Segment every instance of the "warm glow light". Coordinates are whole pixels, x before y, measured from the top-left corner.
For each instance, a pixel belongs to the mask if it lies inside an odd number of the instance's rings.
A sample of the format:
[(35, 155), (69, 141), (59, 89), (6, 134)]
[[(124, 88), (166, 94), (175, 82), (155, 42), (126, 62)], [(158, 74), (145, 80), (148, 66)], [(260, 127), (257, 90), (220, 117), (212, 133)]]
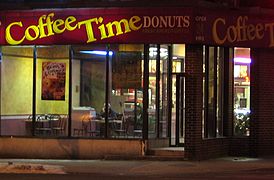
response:
[(239, 63), (250, 64), (251, 63), (251, 59), (250, 58), (236, 57), (235, 56), (234, 61), (235, 63)]

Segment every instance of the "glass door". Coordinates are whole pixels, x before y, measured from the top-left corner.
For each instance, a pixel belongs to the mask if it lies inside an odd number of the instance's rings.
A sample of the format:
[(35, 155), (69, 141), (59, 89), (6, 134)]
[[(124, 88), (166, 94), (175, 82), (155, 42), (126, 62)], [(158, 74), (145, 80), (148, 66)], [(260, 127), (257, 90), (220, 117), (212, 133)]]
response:
[(170, 145), (173, 146), (182, 146), (184, 142), (184, 132), (185, 112), (185, 79), (184, 74), (180, 73), (177, 74), (173, 74), (172, 79), (172, 109), (171, 130)]

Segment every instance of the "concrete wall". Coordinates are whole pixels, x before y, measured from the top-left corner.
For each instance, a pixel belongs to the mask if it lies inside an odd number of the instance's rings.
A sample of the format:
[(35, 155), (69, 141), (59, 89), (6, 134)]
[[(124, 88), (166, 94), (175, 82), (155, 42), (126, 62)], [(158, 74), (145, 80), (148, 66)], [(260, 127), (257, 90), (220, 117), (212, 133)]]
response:
[(0, 140), (0, 158), (32, 158), (67, 159), (90, 159), (103, 158), (108, 155), (115, 156), (122, 156), (126, 157), (131, 156), (142, 156), (144, 153), (144, 145), (141, 140), (110, 140), (70, 139), (58, 139), (26, 138), (22, 138), (2, 137)]

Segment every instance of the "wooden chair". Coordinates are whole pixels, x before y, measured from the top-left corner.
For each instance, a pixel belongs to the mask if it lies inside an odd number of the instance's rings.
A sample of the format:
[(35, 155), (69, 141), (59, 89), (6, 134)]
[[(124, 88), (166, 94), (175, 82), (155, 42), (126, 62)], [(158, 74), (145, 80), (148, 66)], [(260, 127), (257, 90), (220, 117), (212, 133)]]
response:
[(57, 119), (57, 125), (52, 127), (53, 134), (58, 135), (65, 135), (67, 120), (67, 118), (68, 120), (67, 115), (66, 115), (62, 117), (59, 117), (58, 121)]
[(81, 126), (79, 127), (74, 128), (73, 131), (73, 135), (76, 136), (83, 136), (84, 134), (83, 122), (87, 120), (88, 117), (85, 115), (81, 117)]
[(124, 121), (123, 119), (116, 119), (118, 120), (113, 120), (115, 121), (111, 122), (111, 127), (115, 134), (114, 133), (115, 138), (116, 136), (120, 137), (118, 136), (123, 136), (125, 137), (127, 135)]
[(83, 120), (82, 123), (83, 130), (85, 135), (92, 136), (98, 136), (100, 135), (100, 131), (98, 130), (97, 130), (96, 126), (94, 127), (92, 127), (92, 119), (90, 118)]
[(92, 120), (89, 115), (85, 115), (84, 117), (83, 115), (81, 119), (82, 123), (81, 127), (78, 128), (74, 128), (74, 132), (73, 130), (75, 136), (87, 136), (85, 135), (92, 136), (98, 136), (100, 135), (100, 131), (95, 128), (94, 130), (91, 126), (92, 122)]

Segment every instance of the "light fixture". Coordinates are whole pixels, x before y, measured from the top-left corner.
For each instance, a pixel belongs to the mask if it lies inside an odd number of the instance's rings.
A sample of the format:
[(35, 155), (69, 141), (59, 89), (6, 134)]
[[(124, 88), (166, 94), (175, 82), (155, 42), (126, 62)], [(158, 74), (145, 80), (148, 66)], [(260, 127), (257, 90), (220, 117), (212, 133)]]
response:
[[(149, 50), (149, 55), (152, 57), (157, 55), (157, 48), (155, 47), (150, 47)], [(168, 53), (167, 49), (163, 48), (160, 48), (160, 56), (163, 57), (168, 55)]]
[(235, 59), (234, 57), (234, 62), (237, 63), (250, 64), (251, 62), (251, 58), (237, 57)]
[[(107, 51), (92, 50), (85, 50), (81, 51), (78, 52), (86, 54), (101, 55), (107, 55)], [(109, 56), (112, 56), (113, 55), (113, 51), (109, 51)]]

